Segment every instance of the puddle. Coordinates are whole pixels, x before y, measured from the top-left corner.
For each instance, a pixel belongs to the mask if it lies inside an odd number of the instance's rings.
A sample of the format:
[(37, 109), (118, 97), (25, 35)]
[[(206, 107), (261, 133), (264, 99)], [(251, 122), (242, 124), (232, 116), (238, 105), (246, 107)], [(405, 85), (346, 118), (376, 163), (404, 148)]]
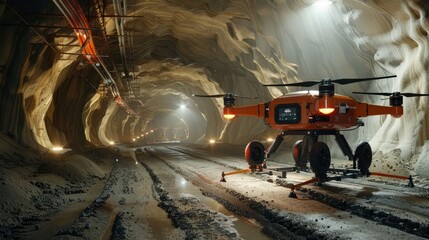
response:
[(239, 234), (241, 238), (246, 239), (259, 239), (263, 240), (268, 239), (272, 239), (262, 233), (262, 228), (256, 223), (251, 220), (244, 217), (235, 215), (234, 213), (226, 209), (224, 206), (213, 199), (205, 196), (202, 194), (198, 187), (195, 186), (179, 175), (175, 175), (175, 184), (177, 188), (177, 192), (180, 194), (190, 194), (198, 198), (200, 201), (202, 203), (210, 209), (221, 213), (229, 217), (231, 217), (235, 228)]
[(75, 201), (65, 204), (65, 206), (62, 210), (57, 213), (47, 221), (43, 221), (37, 224), (40, 229), (36, 231), (32, 231), (24, 234), (24, 238), (29, 239), (44, 239), (49, 238), (54, 236), (62, 229), (64, 229), (72, 225), (75, 220), (79, 217), (81, 213), (89, 204), (95, 200), (98, 195), (95, 193), (101, 192), (104, 186), (104, 181), (100, 181), (92, 186), (87, 193), (74, 194), (69, 196), (65, 194), (65, 199), (74, 199)]
[(167, 214), (164, 210), (157, 206), (157, 201), (154, 199), (150, 201), (149, 200), (147, 208), (148, 214), (148, 226), (150, 227), (152, 235), (152, 239), (171, 239), (172, 235), (174, 237), (177, 230), (170, 219)]

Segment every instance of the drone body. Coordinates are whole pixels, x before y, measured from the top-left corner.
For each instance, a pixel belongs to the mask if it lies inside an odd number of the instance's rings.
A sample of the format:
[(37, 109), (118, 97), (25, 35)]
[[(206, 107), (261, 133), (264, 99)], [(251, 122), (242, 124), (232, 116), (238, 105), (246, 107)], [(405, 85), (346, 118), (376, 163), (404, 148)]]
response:
[(250, 106), (237, 107), (233, 106), (224, 106), (224, 117), (229, 118), (237, 116), (253, 116), (263, 118), (266, 124), (274, 129), (283, 130), (340, 130), (362, 125), (360, 118), (375, 115), (389, 114), (395, 117), (400, 117), (404, 111), (402, 105), (396, 106), (381, 106), (364, 103), (359, 102), (352, 98), (347, 96), (336, 94), (329, 96), (321, 96), (318, 91), (301, 91), (283, 95), (267, 103)]
[(375, 93), (353, 92), (359, 94), (380, 95), (389, 97), (389, 106), (374, 105), (357, 101), (354, 98), (334, 93), (334, 84), (346, 84), (395, 77), (397, 76), (388, 76), (383, 77), (352, 79), (345, 79), (314, 81), (285, 84), (272, 84), (263, 86), (293, 86), (310, 87), (319, 84), (319, 91), (302, 91), (285, 94), (268, 102), (246, 106), (235, 106), (235, 98), (243, 98), (232, 93), (212, 95), (193, 95), (197, 97), (224, 97), (224, 103), (223, 115), (227, 119), (232, 119), (237, 116), (250, 116), (262, 118), (268, 126), (281, 131), (275, 140), (267, 150), (260, 141), (250, 141), (245, 150), (245, 157), (251, 170), (261, 169), (265, 162), (278, 148), (286, 135), (304, 135), (303, 139), (296, 142), (292, 151), (296, 166), (302, 169), (307, 169), (307, 163), (310, 163), (310, 167), (318, 179), (325, 179), (330, 166), (331, 158), (329, 147), (323, 142), (319, 141), (319, 135), (333, 135), (343, 154), (353, 161), (353, 169), (359, 169), (363, 175), (369, 175), (369, 170), (372, 160), (372, 151), (370, 145), (366, 142), (361, 142), (353, 152), (345, 138), (339, 131), (365, 125), (360, 118), (377, 115), (391, 115), (397, 118), (401, 117), (403, 113), (403, 97), (429, 96), (429, 94), (401, 93), (397, 92), (391, 93)]

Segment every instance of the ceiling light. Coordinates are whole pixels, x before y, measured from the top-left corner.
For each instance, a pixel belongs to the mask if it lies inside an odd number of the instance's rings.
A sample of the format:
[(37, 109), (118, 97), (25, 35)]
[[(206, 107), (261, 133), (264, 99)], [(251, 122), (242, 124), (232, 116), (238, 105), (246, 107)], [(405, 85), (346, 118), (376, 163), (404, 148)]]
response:
[(313, 4), (313, 5), (317, 7), (326, 7), (332, 4), (333, 4), (333, 2), (329, 0), (319, 0), (317, 1)]
[(213, 139), (209, 140), (210, 145), (211, 144), (214, 144), (216, 141)]

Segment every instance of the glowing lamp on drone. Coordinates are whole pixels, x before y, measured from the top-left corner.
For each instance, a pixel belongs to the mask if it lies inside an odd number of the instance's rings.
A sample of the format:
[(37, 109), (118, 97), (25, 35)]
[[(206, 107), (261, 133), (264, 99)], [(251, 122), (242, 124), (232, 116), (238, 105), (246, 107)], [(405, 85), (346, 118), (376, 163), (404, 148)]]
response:
[(328, 115), (334, 112), (335, 108), (335, 105), (334, 98), (330, 96), (326, 95), (324, 95), (324, 96), (317, 100), (316, 101), (316, 107), (319, 112), (325, 115)]
[(235, 116), (234, 111), (229, 108), (224, 108), (224, 112), (223, 115), (225, 119), (229, 120), (234, 118)]
[(225, 119), (229, 120), (234, 118), (236, 116), (233, 114), (225, 114), (223, 115)]

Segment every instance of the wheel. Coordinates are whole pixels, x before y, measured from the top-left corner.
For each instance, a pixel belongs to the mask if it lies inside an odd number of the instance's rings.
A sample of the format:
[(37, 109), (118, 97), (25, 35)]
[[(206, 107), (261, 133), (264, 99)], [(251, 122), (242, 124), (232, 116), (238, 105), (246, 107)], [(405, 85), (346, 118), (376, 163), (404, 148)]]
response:
[(250, 166), (254, 166), (263, 164), (265, 157), (265, 148), (263, 144), (261, 142), (257, 141), (252, 141), (250, 142), (249, 142), (245, 149), (245, 158), (249, 165)]
[(292, 150), (293, 158), (295, 162), (296, 166), (299, 166), (300, 160), (302, 157), (302, 150), (303, 140), (298, 140), (294, 145)]
[(327, 177), (327, 174), (326, 174), (329, 169), (331, 161), (331, 157), (329, 147), (323, 142), (316, 142), (313, 146), (310, 152), (310, 165), (311, 169), (315, 174), (315, 176), (322, 179)]
[(355, 160), (356, 158), (358, 164), (358, 168), (361, 172), (362, 174), (367, 175), (369, 172), (369, 168), (372, 162), (372, 150), (368, 142), (361, 142), (357, 147), (355, 153)]

